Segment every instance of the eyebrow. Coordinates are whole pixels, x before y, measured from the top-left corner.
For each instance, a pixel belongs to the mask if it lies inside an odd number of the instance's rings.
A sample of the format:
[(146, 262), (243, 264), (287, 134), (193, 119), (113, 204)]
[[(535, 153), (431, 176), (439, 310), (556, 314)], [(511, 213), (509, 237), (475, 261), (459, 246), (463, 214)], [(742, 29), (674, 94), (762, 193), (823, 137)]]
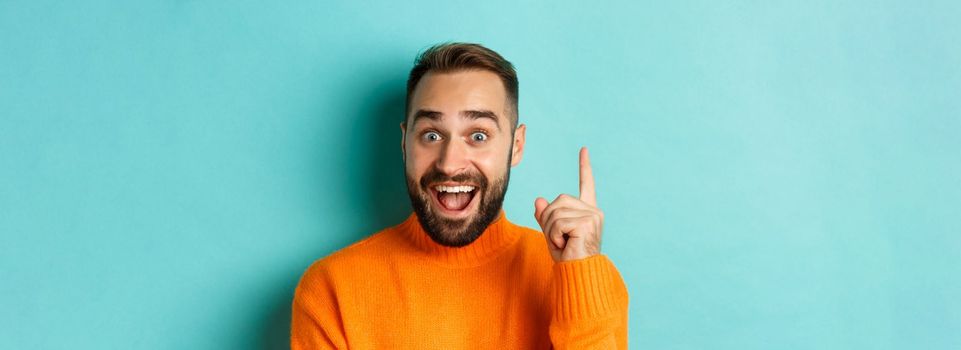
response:
[[(500, 130), (500, 126), (498, 122), (498, 116), (494, 112), (487, 110), (465, 110), (460, 113), (461, 116), (474, 120), (487, 118), (494, 122), (498, 130)], [(440, 120), (443, 114), (441, 112), (430, 110), (418, 109), (413, 116), (411, 125), (415, 125), (421, 119), (429, 119), (435, 121)]]
[(500, 130), (500, 128), (497, 115), (491, 111), (487, 110), (464, 110), (461, 114), (473, 120), (485, 118), (492, 120), (495, 124), (498, 130)]
[(422, 119), (428, 119), (436, 121), (440, 119), (442, 115), (442, 113), (436, 111), (419, 109), (415, 113), (412, 118), (411, 125), (416, 125), (417, 122)]

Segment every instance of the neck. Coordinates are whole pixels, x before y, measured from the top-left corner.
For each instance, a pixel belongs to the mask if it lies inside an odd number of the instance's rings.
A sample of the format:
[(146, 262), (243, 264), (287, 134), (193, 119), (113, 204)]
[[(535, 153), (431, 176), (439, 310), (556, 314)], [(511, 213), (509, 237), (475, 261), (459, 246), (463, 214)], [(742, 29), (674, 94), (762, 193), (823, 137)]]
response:
[(461, 266), (466, 267), (479, 265), (494, 257), (508, 246), (516, 241), (518, 237), (515, 230), (511, 230), (512, 224), (506, 218), (505, 212), (501, 210), (496, 218), (474, 242), (461, 247), (453, 247), (442, 245), (434, 241), (423, 229), (416, 214), (412, 213), (405, 222), (400, 225), (400, 229), (406, 234), (416, 249), (428, 259), (450, 266)]

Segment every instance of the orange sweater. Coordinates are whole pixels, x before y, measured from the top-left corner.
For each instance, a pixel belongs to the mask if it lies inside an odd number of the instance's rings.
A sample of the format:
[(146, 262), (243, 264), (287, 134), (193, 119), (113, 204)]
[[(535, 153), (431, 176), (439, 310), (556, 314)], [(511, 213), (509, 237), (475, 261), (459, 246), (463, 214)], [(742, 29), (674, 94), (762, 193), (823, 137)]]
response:
[(549, 349), (625, 349), (627, 345), (627, 290), (619, 273), (607, 256), (599, 255), (579, 260), (557, 263), (551, 259), (543, 233), (508, 222), (502, 209), (499, 216), (475, 242), (460, 248), (445, 247), (434, 242), (422, 229), (414, 213), (400, 225), (386, 229), (315, 262), (304, 273), (296, 289), (292, 309), (291, 349)]

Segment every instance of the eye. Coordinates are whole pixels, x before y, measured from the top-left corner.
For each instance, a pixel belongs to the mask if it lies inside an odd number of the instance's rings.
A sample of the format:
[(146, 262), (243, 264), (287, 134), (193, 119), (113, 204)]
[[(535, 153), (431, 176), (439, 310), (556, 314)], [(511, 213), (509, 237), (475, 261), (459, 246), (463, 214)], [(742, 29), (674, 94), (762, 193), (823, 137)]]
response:
[(440, 140), (442, 136), (438, 133), (434, 131), (428, 131), (423, 134), (422, 137), (425, 141), (430, 142), (435, 142)]
[(478, 142), (482, 142), (487, 140), (489, 137), (486, 133), (480, 132), (475, 132), (473, 133), (472, 133), (470, 137), (471, 137), (472, 141)]

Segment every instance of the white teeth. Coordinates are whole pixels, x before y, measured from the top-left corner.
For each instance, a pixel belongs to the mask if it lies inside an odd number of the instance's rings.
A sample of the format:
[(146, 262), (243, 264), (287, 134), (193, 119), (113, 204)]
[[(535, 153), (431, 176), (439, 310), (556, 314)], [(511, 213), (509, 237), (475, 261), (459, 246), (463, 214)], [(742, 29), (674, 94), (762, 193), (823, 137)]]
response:
[(435, 187), (436, 190), (440, 192), (456, 193), (463, 192), (471, 192), (476, 188), (473, 186), (446, 186), (440, 185)]

